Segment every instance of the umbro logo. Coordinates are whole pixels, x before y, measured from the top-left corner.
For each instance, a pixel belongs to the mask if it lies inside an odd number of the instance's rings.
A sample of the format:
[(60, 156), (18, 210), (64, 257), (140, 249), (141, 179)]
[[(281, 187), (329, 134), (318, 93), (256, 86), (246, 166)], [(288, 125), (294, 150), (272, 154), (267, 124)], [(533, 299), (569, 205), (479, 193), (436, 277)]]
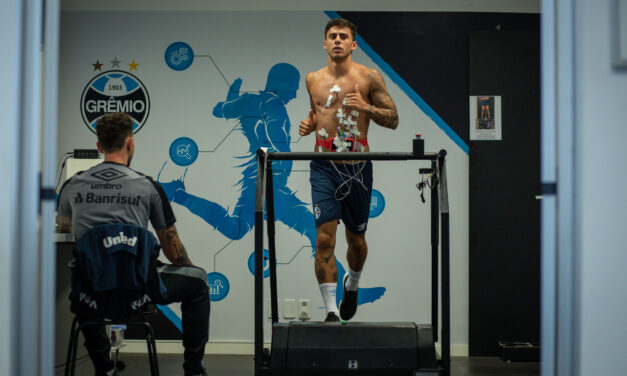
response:
[(103, 180), (107, 182), (121, 178), (125, 176), (128, 176), (123, 172), (119, 171), (113, 168), (107, 168), (107, 169), (96, 172), (90, 175), (102, 180)]

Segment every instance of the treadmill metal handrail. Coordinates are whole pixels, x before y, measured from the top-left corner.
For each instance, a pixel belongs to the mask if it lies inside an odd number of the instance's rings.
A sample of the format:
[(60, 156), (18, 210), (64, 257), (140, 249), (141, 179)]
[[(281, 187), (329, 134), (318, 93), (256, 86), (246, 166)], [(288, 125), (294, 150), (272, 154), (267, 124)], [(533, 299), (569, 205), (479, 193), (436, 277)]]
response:
[(424, 153), (424, 155), (417, 155), (407, 152), (348, 152), (344, 153), (332, 152), (277, 152), (267, 153), (267, 158), (273, 160), (435, 160), (439, 157), (440, 153), (446, 154), (446, 150), (442, 150), (438, 153)]
[(257, 172), (255, 210), (255, 260), (254, 264), (255, 276), (255, 305), (254, 309), (255, 313), (255, 346), (254, 344), (255, 354), (254, 360), (255, 364), (255, 375), (258, 376), (263, 363), (263, 302), (263, 280), (257, 277), (263, 278), (263, 245), (264, 241), (263, 232), (264, 191), (265, 179), (265, 163), (267, 159), (267, 154), (260, 151), (257, 152), (258, 167)]
[[(435, 286), (432, 290), (432, 324), (434, 328), (434, 337), (437, 342), (438, 309), (437, 288), (438, 281), (438, 232), (441, 237), (441, 268), (442, 288), (441, 292), (442, 306), (442, 363), (444, 376), (450, 376), (450, 240), (448, 191), (445, 162), (446, 151), (416, 155), (412, 153), (392, 152), (357, 152), (347, 153), (325, 152), (278, 152), (270, 153), (260, 148), (257, 152), (257, 186), (255, 206), (255, 376), (260, 376), (264, 361), (263, 340), (263, 238), (264, 202), (267, 206), (266, 214), (268, 223), (269, 263), (270, 271), (272, 323), (278, 322), (275, 236), (274, 231), (274, 207), (272, 177), (272, 160), (430, 160), (435, 171), (432, 182), (431, 216), (432, 270), (432, 282)], [(441, 223), (441, 232), (438, 231), (438, 216)]]

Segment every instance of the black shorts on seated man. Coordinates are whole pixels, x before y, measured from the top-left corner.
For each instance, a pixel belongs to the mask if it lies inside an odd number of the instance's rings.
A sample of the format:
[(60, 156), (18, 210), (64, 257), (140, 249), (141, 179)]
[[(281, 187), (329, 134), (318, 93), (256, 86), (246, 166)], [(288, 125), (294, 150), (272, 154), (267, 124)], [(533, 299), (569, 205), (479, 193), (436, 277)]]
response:
[[(73, 232), (77, 240), (94, 226), (113, 223), (124, 223), (146, 228), (149, 221), (155, 230), (165, 256), (172, 264), (159, 267), (158, 271), (166, 291), (167, 300), (159, 303), (181, 302), (184, 355), (183, 369), (186, 375), (206, 375), (202, 362), (205, 346), (208, 340), (210, 303), (206, 273), (203, 269), (192, 265), (175, 227), (175, 217), (166, 195), (161, 186), (149, 177), (129, 168), (134, 151), (133, 121), (127, 114), (113, 113), (102, 116), (97, 122), (98, 150), (105, 155), (104, 162), (72, 177), (63, 186), (59, 195), (57, 218), (59, 232)], [(103, 326), (88, 326), (83, 330), (85, 344), (96, 371), (96, 375), (115, 375), (116, 371), (109, 355), (110, 343)], [(102, 319), (91, 315), (78, 313), (79, 323)]]

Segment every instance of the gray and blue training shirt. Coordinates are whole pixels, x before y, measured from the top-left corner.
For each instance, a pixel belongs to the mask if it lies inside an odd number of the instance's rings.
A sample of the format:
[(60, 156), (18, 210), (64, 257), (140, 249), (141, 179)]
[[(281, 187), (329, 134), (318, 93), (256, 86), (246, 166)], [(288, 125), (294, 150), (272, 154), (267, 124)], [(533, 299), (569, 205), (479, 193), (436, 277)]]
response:
[(131, 169), (124, 165), (112, 162), (104, 162), (74, 176), (64, 183), (59, 194), (58, 209), (58, 216), (65, 217), (71, 217), (75, 239), (80, 239), (83, 234), (96, 225), (111, 223), (122, 223), (133, 224), (146, 228), (149, 220), (155, 230), (161, 229), (171, 226), (176, 220), (168, 199), (161, 185), (149, 177)]

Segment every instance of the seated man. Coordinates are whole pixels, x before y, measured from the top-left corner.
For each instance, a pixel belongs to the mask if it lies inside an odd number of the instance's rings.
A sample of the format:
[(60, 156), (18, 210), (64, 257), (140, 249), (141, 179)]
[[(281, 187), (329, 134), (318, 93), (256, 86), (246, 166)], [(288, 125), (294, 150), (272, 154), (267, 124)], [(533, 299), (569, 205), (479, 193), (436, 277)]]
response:
[[(86, 171), (76, 174), (63, 185), (59, 195), (57, 220), (59, 231), (73, 233), (77, 241), (91, 228), (97, 225), (112, 223), (127, 223), (146, 228), (149, 220), (155, 230), (165, 255), (173, 265), (166, 265), (158, 269), (166, 291), (167, 301), (158, 301), (161, 305), (181, 301), (184, 356), (183, 368), (186, 375), (206, 375), (202, 362), (205, 346), (208, 340), (210, 303), (206, 273), (202, 268), (193, 266), (177, 233), (173, 211), (161, 186), (149, 177), (129, 168), (134, 151), (133, 122), (128, 115), (121, 113), (105, 114), (97, 123), (98, 150), (105, 155), (104, 162)], [(96, 370), (96, 375), (115, 375), (114, 363), (109, 357), (110, 345), (104, 326), (88, 326), (83, 331), (86, 347)], [(79, 313), (79, 323), (103, 319)]]

